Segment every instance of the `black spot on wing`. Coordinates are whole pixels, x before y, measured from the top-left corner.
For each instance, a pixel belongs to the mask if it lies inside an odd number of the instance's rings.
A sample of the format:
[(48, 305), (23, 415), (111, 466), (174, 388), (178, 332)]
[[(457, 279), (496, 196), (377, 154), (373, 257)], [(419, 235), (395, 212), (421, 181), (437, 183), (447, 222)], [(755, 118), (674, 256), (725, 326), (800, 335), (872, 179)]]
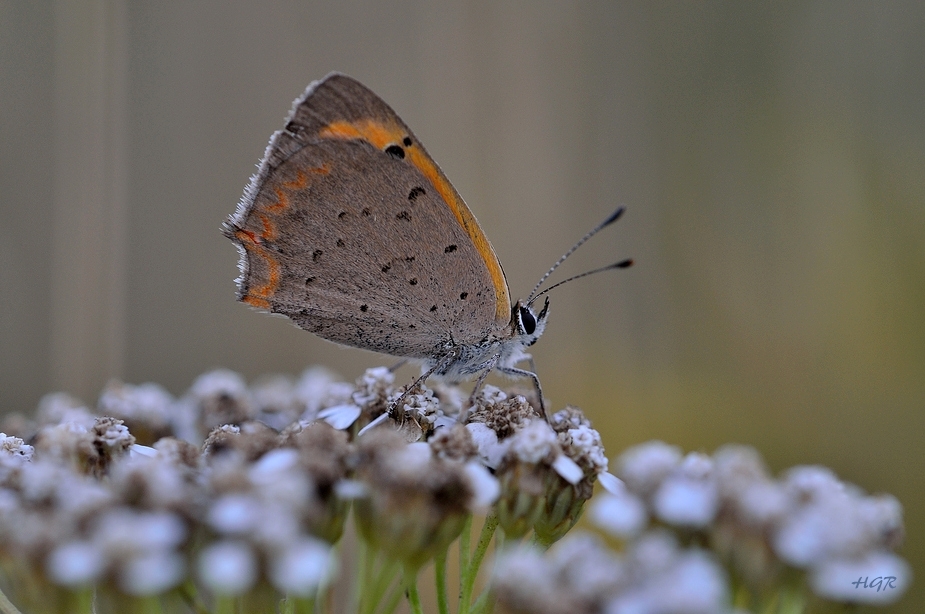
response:
[(409, 201), (414, 202), (417, 198), (426, 194), (424, 188), (418, 186), (413, 188), (409, 193), (408, 198)]
[(403, 144), (407, 147), (411, 146), (413, 142), (411, 138), (407, 136), (403, 138)]
[(405, 155), (404, 149), (400, 145), (392, 144), (385, 148), (385, 153), (392, 157), (396, 159), (404, 159)]
[(457, 251), (458, 247), (454, 244), (452, 244), (448, 246), (444, 249), (445, 254), (446, 253), (451, 253)]
[(313, 262), (317, 262), (323, 253), (323, 251), (319, 249), (317, 249), (313, 251), (312, 258)]

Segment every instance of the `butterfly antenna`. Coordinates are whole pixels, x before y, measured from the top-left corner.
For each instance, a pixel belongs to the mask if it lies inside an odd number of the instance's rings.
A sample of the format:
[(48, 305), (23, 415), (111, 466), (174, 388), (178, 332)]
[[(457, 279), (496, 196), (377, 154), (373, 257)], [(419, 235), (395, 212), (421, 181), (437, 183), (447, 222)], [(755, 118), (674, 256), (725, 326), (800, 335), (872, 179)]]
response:
[[(621, 206), (614, 211), (610, 216), (590, 231), (571, 248), (546, 272), (533, 289), (525, 302), (530, 305), (540, 294), (535, 294), (550, 275), (575, 251), (592, 237), (600, 231), (617, 220), (625, 212), (625, 207)], [(614, 264), (601, 269), (583, 274), (569, 279), (573, 279), (596, 272), (616, 268)], [(555, 285), (557, 286), (564, 282)]]
[(528, 305), (544, 294), (561, 285), (590, 275), (616, 269), (627, 268), (631, 266), (635, 262), (631, 259), (626, 259), (603, 267), (570, 277), (551, 286), (543, 290), (534, 296)]

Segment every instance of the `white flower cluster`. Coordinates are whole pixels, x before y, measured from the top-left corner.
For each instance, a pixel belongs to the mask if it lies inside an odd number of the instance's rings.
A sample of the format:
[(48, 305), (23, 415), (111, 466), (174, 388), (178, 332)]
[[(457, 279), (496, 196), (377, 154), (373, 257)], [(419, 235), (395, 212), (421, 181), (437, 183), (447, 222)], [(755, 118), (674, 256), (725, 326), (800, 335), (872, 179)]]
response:
[[(370, 369), (352, 385), (314, 367), (295, 380), (274, 375), (250, 385), (238, 374), (221, 369), (201, 375), (180, 399), (154, 384), (108, 384), (94, 410), (61, 393), (44, 397), (34, 417), (7, 416), (0, 432), (0, 556), (16, 597), (28, 611), (106, 612), (154, 611), (151, 601), (182, 604), (176, 611), (311, 611), (315, 598), (331, 603), (335, 578), (356, 575), (361, 612), (393, 607), (405, 593), (415, 612), (415, 573), (431, 560), (445, 575), (447, 550), (456, 541), (460, 550), (460, 611), (482, 611), (492, 597), (503, 612), (634, 614), (730, 612), (730, 594), (773, 595), (797, 574), (825, 600), (883, 604), (898, 599), (911, 580), (907, 563), (892, 552), (903, 538), (902, 509), (892, 496), (869, 496), (820, 467), (797, 467), (774, 479), (753, 449), (728, 445), (712, 455), (692, 453), (658, 442), (635, 446), (609, 464), (600, 436), (580, 410), (568, 406), (544, 421), (527, 398), (485, 385), (474, 398), (451, 386), (397, 388), (390, 369)], [(538, 549), (514, 547), (500, 553), (489, 591), (473, 602), (476, 578), (497, 529), (510, 546), (528, 540)], [(339, 569), (333, 552), (352, 514), (363, 546), (355, 575)], [(597, 481), (605, 488), (590, 515), (609, 541), (587, 534), (567, 535), (579, 519)], [(485, 515), (482, 531), (470, 553), (472, 515)], [(606, 546), (617, 540), (624, 546), (619, 553)]]
[(728, 582), (724, 570), (709, 554), (701, 550), (681, 548), (669, 532), (652, 532), (632, 542), (622, 554), (610, 550), (599, 537), (586, 533), (571, 534), (544, 554), (534, 548), (520, 548), (509, 551), (499, 556), (494, 573), (495, 589), (503, 611), (513, 614), (720, 614), (730, 611)]
[[(421, 565), (456, 539), (474, 512), (488, 513), (500, 495), (499, 480), (483, 462), (471, 432), (458, 423), (463, 395), (452, 387), (396, 389), (390, 370), (380, 367), (368, 371), (353, 385), (338, 381), (325, 370), (309, 369), (297, 380), (271, 376), (249, 386), (240, 375), (223, 369), (201, 375), (178, 400), (156, 384), (131, 385), (113, 382), (106, 387), (95, 410), (62, 393), (44, 398), (35, 417), (9, 419), (34, 446), (15, 436), (0, 435), (0, 556), (41, 572), (39, 581), (78, 592), (89, 586), (108, 586), (127, 599), (180, 591), (189, 579), (215, 598), (267, 593), (309, 598), (334, 580), (336, 568), (331, 548), (341, 537), (350, 509), (355, 511), (360, 532), (372, 546), (404, 564)], [(569, 464), (555, 433), (521, 397), (518, 401), (523, 431), (502, 433), (512, 454), (539, 462)], [(584, 477), (574, 460), (572, 484)], [(55, 605), (56, 609), (80, 609), (69, 602)], [(491, 397), (504, 400), (505, 395), (496, 388)]]
[[(656, 441), (632, 447), (616, 459), (616, 475), (622, 480), (613, 483), (591, 508), (591, 519), (607, 533), (632, 543), (646, 537), (655, 523), (675, 530), (679, 536), (697, 535), (752, 589), (764, 588), (779, 579), (787, 568), (805, 571), (812, 589), (818, 596), (835, 601), (854, 603), (890, 603), (900, 598), (912, 577), (906, 561), (893, 553), (903, 536), (902, 508), (892, 495), (867, 495), (857, 487), (840, 481), (829, 469), (816, 466), (796, 467), (773, 479), (756, 450), (743, 446), (724, 446), (711, 455), (699, 453), (683, 454), (679, 448)], [(869, 588), (876, 579), (880, 585)]]

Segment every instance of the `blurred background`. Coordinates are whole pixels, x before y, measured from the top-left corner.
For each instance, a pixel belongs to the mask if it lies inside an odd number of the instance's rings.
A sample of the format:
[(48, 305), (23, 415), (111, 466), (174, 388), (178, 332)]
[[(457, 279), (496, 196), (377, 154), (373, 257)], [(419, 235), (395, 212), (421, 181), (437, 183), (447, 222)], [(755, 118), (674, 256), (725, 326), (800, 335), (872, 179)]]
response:
[(868, 491), (895, 493), (906, 507), (908, 536), (903, 553), (919, 572), (919, 581), (894, 611), (918, 611), (923, 592), (925, 431), (925, 4), (918, 2), (673, 3), (623, 2), (397, 2), (131, 3), (124, 0), (0, 1), (0, 402), (3, 411), (31, 411), (44, 392), (66, 389), (92, 404), (106, 380), (155, 381), (180, 395), (202, 371), (224, 365), (252, 378), (270, 372), (297, 374), (308, 365), (323, 363), (352, 381), (365, 367), (393, 363), (393, 359), (333, 345), (234, 301), (237, 253), (218, 227), (235, 206), (271, 134), (308, 83), (335, 69), (357, 77), (384, 98), (414, 130), (475, 212), (505, 266), (513, 297), (523, 296), (563, 251), (620, 203), (628, 207), (622, 220), (579, 251), (554, 279), (632, 256), (637, 266), (565, 286), (553, 292), (551, 322), (534, 353), (546, 394), (557, 409), (568, 402), (586, 409), (613, 456), (627, 446), (654, 438), (708, 453), (728, 441), (755, 445), (776, 472), (794, 464), (824, 463)]

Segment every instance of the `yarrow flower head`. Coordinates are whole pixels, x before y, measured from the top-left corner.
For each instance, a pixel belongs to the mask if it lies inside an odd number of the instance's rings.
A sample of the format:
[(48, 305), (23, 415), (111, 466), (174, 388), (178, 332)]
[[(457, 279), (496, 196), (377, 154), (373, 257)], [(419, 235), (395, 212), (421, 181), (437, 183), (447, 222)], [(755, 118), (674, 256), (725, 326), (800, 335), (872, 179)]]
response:
[[(541, 543), (550, 544), (562, 537), (579, 519), (585, 502), (591, 497), (597, 476), (606, 470), (607, 464), (599, 434), (590, 427), (577, 409), (570, 408), (552, 416), (551, 425), (537, 417), (532, 420), (519, 420), (515, 423), (496, 418), (489, 411), (482, 411), (486, 424), (501, 425), (508, 437), (495, 444), (504, 450), (496, 471), (502, 486), (502, 496), (498, 506), (499, 520), (504, 531), (511, 536), (521, 536), (533, 529)], [(499, 433), (492, 428), (496, 438)]]
[[(401, 435), (391, 430), (377, 429), (359, 440), (356, 475), (365, 487), (365, 492), (355, 502), (358, 525), (365, 539), (390, 557), (415, 569), (443, 550), (458, 537), (471, 513), (483, 509), (494, 500), (498, 492), (495, 480), (483, 466), (468, 461), (466, 455), (446, 454), (447, 437), (438, 438), (435, 448), (424, 442), (407, 444)], [(464, 441), (451, 444), (457, 448), (466, 448), (468, 444)], [(469, 435), (462, 429), (455, 437), (464, 438)]]
[[(67, 394), (46, 395), (34, 417), (16, 416), (0, 435), (0, 551), (15, 599), (28, 611), (104, 612), (145, 611), (175, 603), (184, 612), (348, 610), (332, 589), (335, 582), (356, 580), (359, 612), (388, 611), (406, 594), (413, 612), (423, 611), (415, 584), (418, 571), (433, 561), (440, 603), (447, 604), (447, 554), (459, 549), (459, 612), (485, 611), (495, 600), (498, 611), (541, 613), (732, 613), (729, 595), (747, 593), (762, 612), (784, 595), (809, 590), (824, 600), (876, 604), (894, 602), (912, 581), (908, 564), (894, 552), (903, 538), (902, 507), (890, 495), (868, 495), (821, 467), (797, 467), (774, 478), (753, 448), (727, 445), (714, 453), (690, 452), (657, 441), (635, 446), (609, 462), (600, 435), (579, 408), (567, 407), (542, 420), (530, 396), (486, 385), (473, 395), (451, 385), (397, 387), (391, 369), (370, 368), (352, 384), (314, 367), (295, 379), (272, 375), (251, 384), (232, 371), (218, 370), (201, 375), (178, 399), (156, 384), (109, 383), (93, 410)], [(591, 523), (604, 535), (573, 531), (599, 481), (603, 490), (589, 507)], [(483, 596), (472, 594), (494, 541), (497, 555)], [(355, 558), (342, 538), (353, 526), (362, 546)], [(360, 559), (355, 575), (344, 569), (340, 560)], [(473, 521), (483, 517), (479, 538), (471, 539)], [(879, 580), (858, 589), (856, 576)], [(345, 557), (334, 555), (342, 540)]]

